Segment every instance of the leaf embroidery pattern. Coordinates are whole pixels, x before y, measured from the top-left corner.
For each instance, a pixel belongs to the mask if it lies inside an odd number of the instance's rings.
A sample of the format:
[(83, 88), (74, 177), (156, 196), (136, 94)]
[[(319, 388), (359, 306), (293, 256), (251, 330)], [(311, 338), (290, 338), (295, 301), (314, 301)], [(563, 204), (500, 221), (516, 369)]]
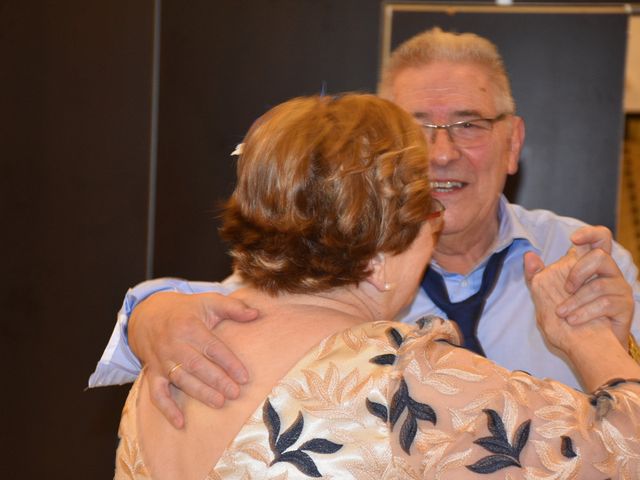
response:
[(382, 365), (392, 365), (394, 364), (396, 359), (396, 355), (394, 354), (381, 354), (370, 359), (370, 362), (375, 364)]
[(495, 410), (489, 409), (485, 409), (484, 411), (488, 418), (488, 428), (492, 436), (478, 439), (473, 442), (494, 454), (481, 459), (472, 465), (468, 465), (465, 467), (476, 473), (489, 474), (510, 466), (516, 466), (520, 468), (519, 456), (521, 452), (528, 440), (531, 420), (527, 420), (520, 425), (514, 435), (513, 446), (509, 443), (503, 421)]
[(388, 420), (388, 411), (385, 405), (366, 399), (366, 406), (368, 411), (373, 415), (381, 419), (385, 424)]
[(316, 438), (303, 443), (298, 449), (287, 451), (299, 438), (302, 432), (304, 424), (304, 420), (300, 411), (298, 417), (287, 430), (280, 434), (280, 417), (267, 398), (263, 407), (263, 420), (269, 432), (269, 444), (275, 458), (270, 465), (280, 462), (286, 462), (290, 463), (303, 473), (311, 477), (320, 477), (322, 476), (313, 460), (305, 451), (324, 454), (329, 454), (334, 453), (341, 449), (342, 445), (323, 439)]
[(397, 329), (393, 328), (390, 328), (386, 333), (390, 338), (395, 345), (396, 348), (399, 348), (402, 344), (404, 339)]
[[(368, 411), (373, 415), (379, 418), (386, 423), (388, 420), (388, 411), (386, 406), (366, 399), (366, 406)], [(380, 365), (393, 365), (398, 357), (394, 354), (382, 354), (371, 358), (369, 362)], [(396, 350), (400, 347), (404, 340), (402, 336), (398, 330), (394, 328), (390, 328), (386, 332), (389, 339), (393, 346)]]
[(566, 458), (573, 458), (577, 456), (577, 454), (574, 450), (571, 438), (567, 436), (561, 436), (561, 451), (562, 455)]
[[(414, 400), (410, 397), (407, 385), (403, 377), (401, 380), (400, 386), (392, 399), (389, 413), (386, 406), (368, 399), (366, 401), (366, 407), (371, 414), (379, 418), (385, 422), (391, 422), (391, 431), (406, 408), (407, 414), (400, 431), (399, 438), (402, 449), (408, 454), (410, 454), (410, 448), (417, 434), (417, 420), (426, 420), (432, 422), (435, 426), (436, 420), (436, 416), (435, 412), (429, 405), (420, 403)], [(402, 345), (404, 339), (399, 331), (395, 328), (391, 328), (386, 332), (392, 345), (397, 349)], [(372, 358), (370, 362), (381, 365), (391, 365), (395, 363), (396, 359), (396, 354), (383, 354)]]
[[(375, 364), (382, 365), (394, 365), (396, 358), (396, 354), (381, 354), (370, 359), (370, 362)], [(391, 342), (396, 349), (400, 347), (404, 340), (402, 336), (398, 330), (394, 328), (390, 328), (386, 332)]]
[(408, 454), (410, 454), (410, 448), (414, 440), (417, 433), (417, 420), (423, 420), (428, 421), (435, 425), (437, 420), (436, 413), (429, 405), (417, 402), (410, 397), (407, 384), (403, 377), (398, 390), (393, 396), (390, 408), (389, 419), (392, 431), (401, 414), (406, 408), (407, 414), (400, 431), (399, 438), (401, 448)]

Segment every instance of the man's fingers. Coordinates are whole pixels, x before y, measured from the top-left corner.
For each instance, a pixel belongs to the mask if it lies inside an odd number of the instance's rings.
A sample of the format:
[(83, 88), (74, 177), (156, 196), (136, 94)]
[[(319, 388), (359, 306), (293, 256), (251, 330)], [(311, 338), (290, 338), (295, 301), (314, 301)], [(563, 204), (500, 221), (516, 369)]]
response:
[(238, 398), (240, 391), (239, 384), (248, 381), (248, 373), (237, 357), (210, 330), (222, 319), (249, 321), (259, 316), (257, 310), (249, 308), (241, 301), (216, 294), (183, 295), (171, 292), (160, 292), (143, 301), (134, 311), (138, 322), (132, 315), (129, 331), (130, 344), (136, 342), (136, 352), (145, 364), (151, 380), (149, 390), (152, 401), (172, 424), (178, 428), (184, 426), (184, 418), (175, 400), (179, 400), (179, 391), (170, 387), (170, 383), (202, 403), (215, 407), (223, 406), (225, 399)]
[(634, 305), (631, 288), (622, 276), (614, 276), (610, 277), (597, 277), (581, 287), (557, 308), (557, 315), (565, 317), (568, 323), (574, 326), (587, 323), (596, 319), (605, 318), (611, 321), (611, 326), (618, 339), (624, 344), (628, 336)]
[[(200, 324), (204, 334), (186, 344), (181, 344), (179, 348), (175, 348), (170, 351), (161, 351), (162, 357), (170, 360), (163, 360), (165, 377), (168, 381), (198, 400), (216, 407), (220, 406), (220, 400), (238, 398), (240, 391), (239, 383), (245, 383), (248, 376), (245, 371), (245, 377), (243, 382), (236, 382), (223, 365), (229, 365), (237, 371), (244, 371), (242, 364), (224, 344), (208, 330)], [(194, 387), (195, 384), (191, 377), (208, 388)], [(216, 352), (212, 359), (208, 358), (209, 351)], [(211, 391), (216, 391), (220, 394), (212, 395)], [(174, 368), (176, 364), (181, 366), (178, 368)]]
[(589, 281), (595, 277), (615, 277), (620, 276), (622, 279), (622, 275), (617, 265), (611, 256), (603, 249), (597, 248), (591, 250), (580, 258), (570, 271), (566, 281), (565, 288), (569, 293), (574, 293), (579, 289), (586, 285)]
[(593, 248), (599, 248), (608, 253), (611, 253), (613, 240), (611, 231), (607, 228), (603, 226), (585, 226), (575, 231), (571, 236), (571, 241), (577, 245), (587, 245)]
[(170, 382), (185, 394), (205, 404), (215, 408), (219, 408), (224, 405), (225, 397), (217, 389), (221, 388), (223, 384), (218, 384), (217, 381), (223, 376), (219, 375), (214, 375), (214, 380), (209, 379), (215, 388), (210, 384), (206, 384), (197, 377), (190, 368), (189, 363), (182, 364), (181, 368), (174, 370), (170, 377)]
[(236, 298), (222, 295), (215, 293), (203, 293), (198, 295), (201, 299), (209, 321), (207, 324), (212, 329), (220, 320), (227, 319), (239, 322), (246, 322), (254, 320), (259, 316), (259, 312), (256, 308), (251, 308), (242, 301)]
[(181, 411), (171, 394), (169, 383), (164, 377), (148, 370), (146, 372), (146, 379), (149, 391), (149, 395), (152, 402), (159, 410), (162, 414), (175, 428), (180, 429), (184, 427), (184, 418)]
[(595, 279), (582, 287), (558, 307), (558, 315), (566, 318), (569, 323), (574, 324), (579, 324), (600, 317), (606, 317), (614, 319), (627, 313), (632, 306), (628, 293), (628, 283), (621, 284), (618, 280)]
[(171, 366), (181, 361), (188, 372), (196, 377), (201, 381), (225, 395), (228, 399), (237, 398), (239, 391), (238, 384), (245, 384), (249, 377), (247, 370), (235, 354), (215, 335), (200, 322), (191, 322), (176, 326), (176, 331), (184, 342), (179, 346), (174, 344), (171, 352), (168, 348), (164, 348), (159, 352), (162, 359), (171, 359)]
[[(218, 392), (224, 397), (231, 399), (237, 398), (240, 392), (240, 388), (236, 383), (220, 365), (213, 363), (202, 353), (198, 352), (194, 353), (185, 365), (185, 371), (209, 388)], [(210, 403), (212, 401), (198, 395), (193, 395), (189, 392), (185, 390), (189, 395), (205, 403)], [(177, 383), (172, 377), (172, 382), (182, 389), (182, 383)], [(223, 343), (217, 340), (211, 340), (217, 344)]]
[[(221, 367), (231, 378), (232, 381), (239, 384), (245, 384), (249, 380), (249, 376), (248, 372), (244, 366), (234, 353), (221, 341), (216, 337), (210, 340), (202, 349), (203, 355), (210, 360)], [(226, 397), (229, 398), (236, 398), (234, 397)]]
[(599, 296), (585, 295), (578, 300), (571, 298), (562, 304), (558, 311), (558, 315), (565, 317), (568, 323), (572, 325), (577, 325), (582, 324), (600, 317), (612, 318), (620, 314), (624, 309), (620, 307), (624, 298), (617, 296)]

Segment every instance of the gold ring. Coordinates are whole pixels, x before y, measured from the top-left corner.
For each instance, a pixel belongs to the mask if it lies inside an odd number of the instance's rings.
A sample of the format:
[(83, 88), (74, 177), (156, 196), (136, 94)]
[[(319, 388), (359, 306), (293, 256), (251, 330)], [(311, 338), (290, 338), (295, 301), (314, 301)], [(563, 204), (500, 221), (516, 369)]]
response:
[(167, 376), (170, 380), (172, 373), (174, 373), (178, 368), (182, 367), (182, 363), (178, 363), (172, 367), (169, 371)]

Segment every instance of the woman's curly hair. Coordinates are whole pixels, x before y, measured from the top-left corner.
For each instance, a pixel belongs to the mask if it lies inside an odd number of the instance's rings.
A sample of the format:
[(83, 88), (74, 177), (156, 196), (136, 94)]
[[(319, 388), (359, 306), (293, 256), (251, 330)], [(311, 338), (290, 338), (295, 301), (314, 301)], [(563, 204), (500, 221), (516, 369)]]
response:
[(296, 98), (276, 106), (256, 121), (245, 138), (237, 169), (237, 186), (224, 208), (221, 235), (230, 245), (235, 269), (247, 283), (269, 293), (312, 293), (362, 281), (369, 275), (369, 261), (379, 252), (400, 253), (409, 247), (427, 217), (431, 202), (426, 143), (420, 128), (411, 116), (390, 102), (372, 95), (347, 94), (337, 97), (308, 97)]

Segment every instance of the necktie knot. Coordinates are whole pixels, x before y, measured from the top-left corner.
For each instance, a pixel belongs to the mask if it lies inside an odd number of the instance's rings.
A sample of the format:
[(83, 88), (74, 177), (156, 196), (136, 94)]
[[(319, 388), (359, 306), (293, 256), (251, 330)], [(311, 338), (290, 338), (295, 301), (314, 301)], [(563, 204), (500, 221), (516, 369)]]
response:
[(445, 312), (448, 318), (457, 322), (463, 335), (464, 347), (484, 356), (484, 352), (477, 338), (477, 326), (486, 302), (496, 284), (506, 256), (510, 247), (504, 249), (493, 254), (488, 261), (483, 273), (481, 286), (477, 292), (461, 302), (451, 302), (446, 287), (443, 277), (430, 266), (427, 270), (421, 286), (438, 308)]

